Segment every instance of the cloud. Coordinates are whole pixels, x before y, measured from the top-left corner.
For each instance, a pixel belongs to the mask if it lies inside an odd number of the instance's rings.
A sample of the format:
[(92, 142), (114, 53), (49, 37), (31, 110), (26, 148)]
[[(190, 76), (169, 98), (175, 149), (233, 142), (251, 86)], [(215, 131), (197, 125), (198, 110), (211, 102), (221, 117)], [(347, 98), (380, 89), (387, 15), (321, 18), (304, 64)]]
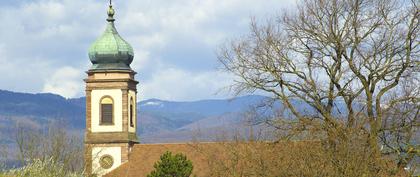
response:
[(15, 91), (32, 92), (39, 92), (42, 88), (43, 78), (47, 77), (50, 70), (51, 63), (43, 58), (36, 56), (31, 57), (30, 59), (17, 56), (9, 52), (3, 44), (0, 44), (0, 89), (7, 89)]
[(64, 68), (59, 68), (55, 71), (51, 77), (49, 77), (45, 80), (45, 84), (43, 88), (43, 92), (56, 93), (68, 98), (75, 97), (80, 91), (83, 87), (84, 83), (82, 82), (82, 78), (83, 78), (82, 74), (78, 69), (70, 67), (62, 67)]
[[(248, 32), (249, 17), (254, 16), (263, 18), (278, 11), (283, 7), (291, 5), (295, 1), (285, 0), (226, 0), (222, 1), (214, 0), (157, 0), (149, 1), (127, 0), (125, 1), (115, 1), (116, 15), (116, 26), (122, 37), (132, 44), (135, 51), (135, 57), (132, 67), (139, 74), (137, 78), (145, 85), (140, 85), (139, 92), (143, 94), (145, 98), (161, 98), (186, 100), (207, 98), (222, 97), (213, 94), (231, 80), (227, 75), (214, 70), (218, 64), (215, 52), (216, 48), (227, 39), (237, 37)], [(15, 1), (7, 0), (1, 2), (0, 12), (2, 27), (0, 31), (0, 89), (28, 92), (52, 92), (68, 97), (78, 97), (84, 95), (84, 84), (82, 80), (85, 76), (84, 72), (90, 67), (87, 51), (91, 43), (102, 34), (105, 28), (107, 3), (95, 0), (21, 0)]]
[(215, 71), (204, 72), (198, 73), (194, 73), (182, 70), (175, 68), (168, 68), (164, 70), (161, 70), (153, 75), (151, 80), (139, 84), (140, 92), (140, 99), (158, 98), (168, 100), (196, 100), (210, 98), (225, 98), (227, 95), (223, 88), (227, 86), (231, 83), (232, 77), (228, 74)]
[(70, 78), (74, 75), (63, 76), (60, 88), (52, 85), (50, 77), (59, 73), (58, 69), (66, 69), (60, 73), (69, 74), (68, 68), (74, 68), (79, 74), (83, 75), (89, 64), (87, 56), (87, 49), (90, 41), (94, 39), (97, 32), (85, 24), (94, 24), (93, 20), (85, 19), (78, 19), (73, 17), (93, 16), (97, 8), (87, 11), (85, 7), (91, 7), (96, 4), (92, 1), (87, 0), (85, 6), (77, 7), (83, 1), (68, 1), (41, 0), (37, 1), (29, 1), (21, 2), (12, 6), (0, 6), (0, 13), (2, 24), (0, 31), (0, 89), (4, 89), (23, 92), (42, 92), (47, 91), (68, 96), (83, 96), (83, 85), (71, 92), (63, 90), (70, 90), (74, 88), (73, 83), (66, 83), (66, 78)]

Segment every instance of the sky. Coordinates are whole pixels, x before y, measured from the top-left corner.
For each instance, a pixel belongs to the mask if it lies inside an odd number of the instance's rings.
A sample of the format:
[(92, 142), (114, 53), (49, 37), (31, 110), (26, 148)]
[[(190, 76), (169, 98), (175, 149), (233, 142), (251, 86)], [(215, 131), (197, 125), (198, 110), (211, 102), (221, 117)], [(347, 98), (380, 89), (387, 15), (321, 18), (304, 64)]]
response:
[[(225, 88), (232, 84), (234, 78), (228, 73), (221, 71), (217, 58), (217, 49), (228, 41), (248, 34), (251, 17), (263, 20), (295, 6), (295, 0), (112, 0), (116, 11), (116, 27), (121, 36), (134, 47), (135, 57), (131, 67), (137, 72), (136, 79), (140, 82), (138, 86), (138, 96), (140, 100), (155, 98), (168, 100), (187, 101), (205, 99), (226, 98), (232, 96)], [(41, 93), (47, 92), (61, 95), (68, 98), (84, 97), (84, 79), (91, 64), (87, 55), (89, 46), (101, 35), (105, 28), (108, 0), (0, 0), (0, 89), (18, 92)]]

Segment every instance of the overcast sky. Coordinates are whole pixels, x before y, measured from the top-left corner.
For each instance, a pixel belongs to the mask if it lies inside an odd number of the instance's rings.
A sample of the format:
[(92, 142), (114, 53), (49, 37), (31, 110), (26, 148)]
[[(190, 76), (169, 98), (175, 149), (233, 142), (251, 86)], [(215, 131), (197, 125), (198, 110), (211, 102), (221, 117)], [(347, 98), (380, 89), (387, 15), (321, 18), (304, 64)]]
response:
[[(218, 70), (219, 64), (216, 57), (216, 49), (229, 39), (237, 38), (248, 33), (250, 17), (263, 19), (280, 12), (285, 8), (293, 8), (296, 3), (292, 0), (114, 0), (114, 7), (116, 11), (116, 26), (121, 36), (133, 46), (135, 54), (134, 62), (131, 66), (138, 74), (136, 78), (141, 83), (137, 86), (140, 100), (152, 98), (171, 100), (193, 100), (229, 97), (228, 93), (222, 89), (231, 83), (232, 79), (229, 75)], [(89, 47), (104, 31), (106, 23), (107, 0), (0, 0), (0, 89), (29, 93), (49, 92), (59, 94), (68, 98), (84, 96), (84, 85), (83, 80), (90, 65), (87, 53)]]

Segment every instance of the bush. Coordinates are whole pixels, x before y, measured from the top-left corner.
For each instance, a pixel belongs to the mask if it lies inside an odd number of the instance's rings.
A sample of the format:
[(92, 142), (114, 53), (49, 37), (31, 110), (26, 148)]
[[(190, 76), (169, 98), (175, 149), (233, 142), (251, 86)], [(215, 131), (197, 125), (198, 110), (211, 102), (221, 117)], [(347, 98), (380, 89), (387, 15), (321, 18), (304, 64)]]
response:
[(172, 155), (172, 153), (167, 151), (167, 152), (163, 154), (160, 158), (160, 161), (156, 162), (154, 165), (155, 170), (151, 172), (148, 176), (149, 177), (188, 177), (191, 175), (193, 168), (192, 162), (186, 158), (186, 156), (180, 153), (181, 154)]
[(58, 163), (54, 161), (54, 160), (50, 158), (51, 159), (41, 160), (39, 159), (35, 160), (31, 163), (26, 165), (26, 166), (8, 171), (3, 174), (0, 174), (0, 176), (4, 176), (23, 177), (83, 177), (83, 173), (81, 171), (80, 173), (70, 172), (67, 171), (62, 163)]

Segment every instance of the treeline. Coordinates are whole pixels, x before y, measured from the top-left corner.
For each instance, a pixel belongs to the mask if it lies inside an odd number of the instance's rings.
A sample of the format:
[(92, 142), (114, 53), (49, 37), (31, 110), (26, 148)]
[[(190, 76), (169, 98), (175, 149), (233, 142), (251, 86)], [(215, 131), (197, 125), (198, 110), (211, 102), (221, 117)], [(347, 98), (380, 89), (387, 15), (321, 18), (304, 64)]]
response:
[[(0, 176), (27, 177), (78, 177), (78, 176), (82, 177), (84, 173), (83, 142), (78, 136), (73, 135), (66, 131), (62, 124), (58, 123), (51, 123), (51, 124), (40, 129), (35, 129), (32, 127), (25, 127), (17, 125), (16, 132), (12, 133), (14, 134), (15, 145), (13, 150), (5, 147), (0, 153)], [(6, 161), (9, 159), (18, 159), (19, 163), (19, 166), (14, 168), (6, 167)]]

